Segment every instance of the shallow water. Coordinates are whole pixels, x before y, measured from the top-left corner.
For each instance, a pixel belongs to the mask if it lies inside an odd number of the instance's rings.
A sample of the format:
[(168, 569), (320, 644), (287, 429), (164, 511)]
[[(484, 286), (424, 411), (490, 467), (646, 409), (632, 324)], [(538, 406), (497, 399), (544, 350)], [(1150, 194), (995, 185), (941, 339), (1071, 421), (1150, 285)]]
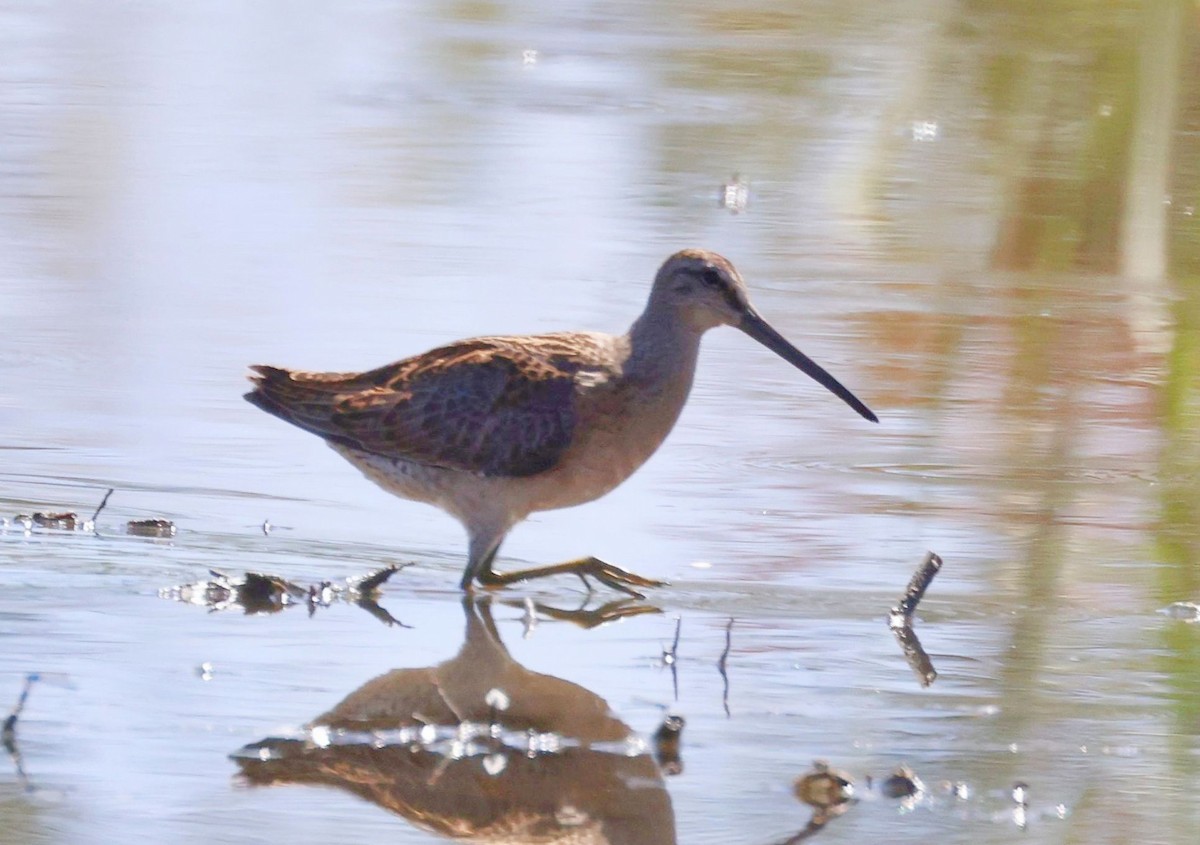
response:
[[(616, 807), (645, 806), (647, 842), (778, 843), (802, 832), (812, 816), (791, 786), (820, 757), (854, 777), (860, 800), (813, 835), (822, 842), (1192, 843), (1200, 826), (1200, 628), (1157, 612), (1173, 601), (1200, 600), (1198, 379), (1200, 122), (1195, 8), (1189, 4), (805, 3), (715, 4), (344, 3), (323, 12), (282, 3), (157, 6), (0, 3), (0, 515), (1, 704), (38, 672), (16, 730), (17, 759), (0, 773), (0, 840), (26, 843), (438, 841), (392, 798), (365, 802), (361, 790), (385, 775), (312, 752), (344, 785), (249, 786), (233, 753), (272, 737), (292, 737), (374, 677), (395, 669), (468, 665), (476, 681), (511, 660), (510, 690), (566, 690), (562, 713), (604, 705), (630, 735), (574, 769), (568, 750), (499, 762), (505, 751), (421, 758), (424, 812), (468, 781), (494, 791), (492, 808), (545, 800), (576, 773), (617, 773), (556, 812), (581, 826)], [(572, 578), (510, 590), (483, 607), (463, 606), (456, 588), (466, 543), (452, 519), (378, 491), (320, 443), (243, 403), (245, 365), (259, 361), (310, 369), (363, 369), (470, 334), (626, 327), (664, 256), (690, 244), (718, 249), (739, 265), (760, 311), (880, 413), (874, 427), (736, 331), (706, 337), (697, 384), (677, 429), (645, 468), (602, 501), (529, 519), (506, 541), (501, 562), (512, 567), (594, 554), (673, 585), (649, 597), (660, 612), (589, 629), (546, 617), (527, 631), (524, 597), (569, 610), (586, 600)], [(160, 589), (207, 578), (209, 568), (270, 573), (306, 586), (394, 564), (411, 564), (385, 584), (379, 603), (407, 627), (389, 626), (350, 603), (252, 616), (163, 600)], [(885, 621), (927, 548), (946, 560), (915, 622), (940, 677), (922, 689)], [(92, 513), (109, 487), (115, 490), (94, 531), (25, 530), (11, 518), (41, 509)], [(650, 738), (668, 711), (685, 716), (680, 775), (659, 774)], [(927, 785), (916, 803), (882, 797), (878, 781), (906, 763)], [(464, 630), (490, 618), (488, 658), (463, 664)], [(127, 537), (126, 520), (173, 519), (173, 539)], [(749, 188), (741, 214), (717, 202), (735, 173)], [(505, 771), (544, 778), (502, 794)], [(663, 658), (680, 626), (675, 678)], [(1010, 798), (1015, 782), (1028, 783), (1027, 809)]]

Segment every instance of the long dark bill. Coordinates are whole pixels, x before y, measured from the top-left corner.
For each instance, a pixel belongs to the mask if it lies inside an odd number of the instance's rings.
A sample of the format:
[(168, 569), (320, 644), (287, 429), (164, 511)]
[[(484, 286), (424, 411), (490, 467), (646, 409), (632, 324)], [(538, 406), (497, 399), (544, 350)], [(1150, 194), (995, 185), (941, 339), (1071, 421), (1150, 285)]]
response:
[(844, 401), (864, 418), (872, 422), (878, 422), (877, 416), (850, 391), (824, 369), (800, 351), (774, 329), (752, 309), (747, 309), (739, 326), (742, 331), (765, 346), (821, 384)]

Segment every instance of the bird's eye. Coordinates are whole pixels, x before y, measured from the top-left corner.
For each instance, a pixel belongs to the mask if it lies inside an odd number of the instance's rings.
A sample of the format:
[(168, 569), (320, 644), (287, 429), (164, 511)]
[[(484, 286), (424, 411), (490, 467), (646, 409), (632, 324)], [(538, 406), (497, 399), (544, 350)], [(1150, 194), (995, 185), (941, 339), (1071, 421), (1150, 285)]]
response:
[(704, 270), (701, 275), (702, 281), (707, 285), (711, 287), (718, 287), (722, 286), (724, 281), (721, 273), (716, 268), (710, 267)]

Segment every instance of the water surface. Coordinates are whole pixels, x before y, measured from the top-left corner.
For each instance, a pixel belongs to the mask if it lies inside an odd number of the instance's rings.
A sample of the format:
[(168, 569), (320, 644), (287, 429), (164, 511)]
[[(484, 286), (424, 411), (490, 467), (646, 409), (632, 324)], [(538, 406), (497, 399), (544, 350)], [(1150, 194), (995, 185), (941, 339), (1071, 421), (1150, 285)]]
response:
[[(276, 2), (195, 6), (0, 3), (0, 512), (2, 695), (15, 702), (27, 673), (40, 672), (16, 731), (21, 762), (0, 773), (0, 839), (33, 843), (438, 841), (398, 809), (339, 786), (250, 787), (231, 754), (271, 737), (292, 737), (378, 675), (452, 662), (478, 613), (495, 623), (490, 643), (530, 677), (560, 679), (582, 701), (603, 703), (628, 735), (602, 759), (651, 799), (653, 842), (774, 844), (804, 831), (812, 812), (792, 796), (792, 782), (822, 757), (853, 776), (862, 800), (814, 835), (822, 842), (1193, 842), (1200, 823), (1193, 792), (1200, 766), (1200, 628), (1156, 612), (1173, 601), (1199, 600), (1197, 369), (1200, 148), (1195, 6), (1187, 3), (807, 2), (723, 4), (346, 3), (320, 10)], [(513, 567), (594, 554), (673, 584), (650, 598), (663, 611), (589, 629), (544, 617), (526, 632), (523, 598), (572, 609), (586, 599), (571, 578), (510, 591), (484, 609), (463, 606), (456, 588), (466, 543), (452, 519), (378, 491), (318, 442), (243, 403), (245, 365), (256, 362), (329, 370), (368, 368), (470, 334), (626, 328), (663, 257), (692, 244), (720, 250), (741, 268), (760, 311), (880, 413), (874, 427), (740, 334), (723, 329), (706, 338), (693, 397), (671, 438), (643, 470), (603, 501), (530, 519), (506, 541), (501, 563)], [(411, 564), (387, 583), (380, 603), (408, 628), (386, 625), (350, 603), (270, 614), (215, 613), (158, 598), (159, 589), (206, 578), (209, 568), (272, 573), (305, 585), (394, 564)], [(922, 689), (886, 626), (886, 614), (928, 548), (946, 559), (915, 624), (941, 676)], [(93, 511), (108, 487), (116, 489), (94, 532), (24, 531), (11, 518), (38, 510)], [(668, 710), (686, 717), (680, 775), (659, 773), (649, 739)], [(866, 787), (906, 763), (928, 792), (910, 807)], [(123, 523), (153, 516), (175, 521), (174, 539), (129, 538)], [(741, 214), (717, 202), (733, 179), (749, 188)], [(675, 683), (661, 656), (681, 623)], [(1009, 794), (1015, 781), (1030, 787), (1023, 816)]]

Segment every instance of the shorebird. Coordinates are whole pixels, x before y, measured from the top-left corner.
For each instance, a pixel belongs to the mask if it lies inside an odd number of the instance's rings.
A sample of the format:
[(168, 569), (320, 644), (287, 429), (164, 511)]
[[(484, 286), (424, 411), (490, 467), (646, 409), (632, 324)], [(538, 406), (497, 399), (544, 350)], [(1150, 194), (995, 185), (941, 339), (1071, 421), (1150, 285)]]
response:
[(626, 333), (565, 332), (526, 336), (494, 336), (464, 340), (361, 373), (304, 372), (263, 365), (252, 366), (254, 387), (244, 398), (265, 411), (320, 437), (371, 480), (395, 495), (437, 506), (462, 522), (469, 537), (468, 558), (460, 587), (469, 593), (475, 584), (493, 588), (550, 575), (573, 573), (591, 590), (588, 576), (618, 591), (642, 598), (637, 589), (664, 585), (591, 556), (554, 565), (501, 573), (493, 568), (499, 546), (510, 529), (532, 513), (576, 505), (596, 499), (618, 486), (655, 452), (675, 424), (691, 389), (702, 334), (719, 325), (735, 326), (826, 387), (866, 419), (877, 423), (875, 414), (838, 381), (774, 330), (751, 305), (742, 277), (727, 259), (709, 250), (687, 249), (670, 256), (657, 272), (646, 307)]

